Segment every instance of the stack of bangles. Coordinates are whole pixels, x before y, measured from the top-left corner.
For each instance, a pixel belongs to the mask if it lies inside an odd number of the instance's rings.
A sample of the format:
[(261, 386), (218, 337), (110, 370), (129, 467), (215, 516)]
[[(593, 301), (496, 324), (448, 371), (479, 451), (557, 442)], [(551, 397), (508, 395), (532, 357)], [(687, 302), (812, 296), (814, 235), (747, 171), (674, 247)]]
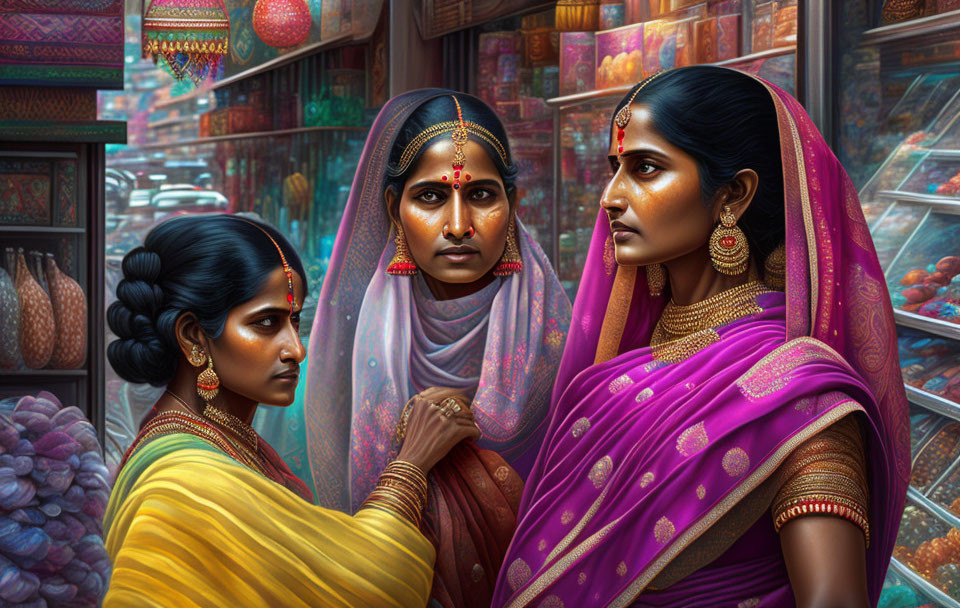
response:
[(395, 460), (388, 464), (380, 476), (376, 487), (360, 507), (362, 508), (374, 508), (389, 512), (404, 518), (419, 528), (421, 524), (422, 513), (427, 501), (427, 479), (423, 471), (415, 465), (401, 460)]

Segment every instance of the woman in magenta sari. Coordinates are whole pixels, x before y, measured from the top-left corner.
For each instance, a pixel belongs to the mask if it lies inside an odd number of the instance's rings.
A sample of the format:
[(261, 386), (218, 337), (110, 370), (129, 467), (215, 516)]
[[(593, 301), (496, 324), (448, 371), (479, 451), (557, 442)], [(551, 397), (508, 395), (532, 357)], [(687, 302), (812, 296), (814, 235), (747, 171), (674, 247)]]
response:
[(863, 606), (876, 604), (894, 543), (909, 474), (908, 422), (896, 351), (893, 318), (882, 275), (853, 185), (798, 102), (777, 87), (731, 69), (697, 66), (654, 75), (630, 91), (618, 107), (611, 125), (610, 159), (614, 174), (604, 193), (555, 390), (547, 436), (525, 489), (517, 527), (497, 585), (493, 606), (701, 606), (706, 607)]

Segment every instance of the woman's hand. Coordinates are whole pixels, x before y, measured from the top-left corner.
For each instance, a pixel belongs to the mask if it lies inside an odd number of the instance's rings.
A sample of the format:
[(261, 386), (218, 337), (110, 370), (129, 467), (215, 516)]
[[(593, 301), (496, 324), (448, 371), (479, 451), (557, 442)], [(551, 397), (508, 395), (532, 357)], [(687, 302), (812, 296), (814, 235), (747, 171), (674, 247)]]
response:
[[(460, 392), (455, 389), (439, 387), (432, 387), (413, 397), (410, 404), (411, 408), (405, 431), (405, 439), (398, 458), (416, 465), (426, 473), (458, 443), (464, 439), (476, 439), (480, 437), (480, 433), (466, 400)], [(459, 406), (459, 411), (449, 408), (449, 415), (439, 406), (447, 398), (455, 398)]]

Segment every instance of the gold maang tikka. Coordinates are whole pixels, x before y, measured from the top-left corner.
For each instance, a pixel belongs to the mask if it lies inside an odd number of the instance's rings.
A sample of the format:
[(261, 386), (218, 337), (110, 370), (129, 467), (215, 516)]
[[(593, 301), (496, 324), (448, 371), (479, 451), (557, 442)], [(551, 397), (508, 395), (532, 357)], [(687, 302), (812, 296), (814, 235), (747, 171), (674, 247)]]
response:
[(256, 223), (245, 218), (237, 216), (232, 216), (254, 226), (263, 232), (271, 242), (277, 250), (280, 257), (282, 268), (286, 277), (288, 289), (287, 300), (290, 307), (291, 314), (293, 314), (295, 306), (293, 280), (293, 271), (288, 262), (283, 251), (275, 239), (262, 227)]
[(630, 108), (636, 97), (641, 90), (656, 78), (666, 72), (660, 71), (652, 75), (642, 82), (635, 90), (625, 105), (619, 110), (615, 116), (614, 121), (618, 128), (617, 136), (618, 146), (618, 155), (623, 154), (623, 140), (625, 136), (625, 130), (632, 116), (632, 113)]
[(458, 190), (461, 184), (460, 179), (465, 162), (465, 156), (463, 152), (463, 147), (468, 141), (468, 131), (463, 119), (461, 107), (458, 100), (455, 96), (451, 96), (456, 104), (458, 125), (451, 131), (451, 137), (455, 145), (455, 152), (452, 165), (453, 171), (453, 188)]

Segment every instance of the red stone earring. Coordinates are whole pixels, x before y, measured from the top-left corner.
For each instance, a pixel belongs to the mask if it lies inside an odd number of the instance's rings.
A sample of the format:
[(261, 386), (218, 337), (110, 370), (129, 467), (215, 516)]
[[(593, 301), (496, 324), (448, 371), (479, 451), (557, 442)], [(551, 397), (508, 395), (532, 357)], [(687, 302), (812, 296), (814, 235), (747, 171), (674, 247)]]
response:
[(724, 206), (720, 219), (720, 223), (712, 233), (709, 243), (710, 256), (713, 267), (719, 272), (726, 275), (738, 275), (747, 271), (749, 258), (749, 245), (745, 234), (736, 224), (736, 216), (732, 212), (729, 206)]
[(396, 228), (397, 230), (395, 240), (395, 253), (386, 270), (386, 274), (397, 275), (415, 275), (418, 269), (414, 260), (408, 250), (404, 233), (401, 226), (397, 223)]
[(500, 260), (493, 270), (494, 276), (505, 276), (518, 273), (523, 270), (523, 263), (517, 242), (515, 225), (512, 215), (508, 227), (506, 245), (503, 254)]

